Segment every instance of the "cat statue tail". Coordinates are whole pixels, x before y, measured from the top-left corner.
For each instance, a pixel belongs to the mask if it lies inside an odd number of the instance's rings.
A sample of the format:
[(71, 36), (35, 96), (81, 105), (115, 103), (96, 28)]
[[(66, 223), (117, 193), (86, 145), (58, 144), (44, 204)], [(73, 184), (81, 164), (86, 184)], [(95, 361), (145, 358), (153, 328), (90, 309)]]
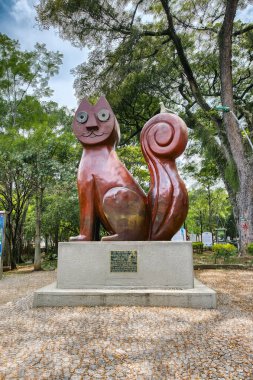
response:
[(149, 238), (151, 240), (170, 240), (174, 235), (182, 226), (187, 215), (188, 209), (188, 196), (186, 188), (178, 173), (176, 165), (175, 159), (181, 155), (185, 149), (187, 143), (188, 137), (187, 127), (183, 120), (177, 115), (163, 112), (153, 117), (145, 124), (141, 133), (141, 143), (142, 151), (149, 168), (151, 178), (148, 196), (148, 203), (151, 216), (151, 220)]

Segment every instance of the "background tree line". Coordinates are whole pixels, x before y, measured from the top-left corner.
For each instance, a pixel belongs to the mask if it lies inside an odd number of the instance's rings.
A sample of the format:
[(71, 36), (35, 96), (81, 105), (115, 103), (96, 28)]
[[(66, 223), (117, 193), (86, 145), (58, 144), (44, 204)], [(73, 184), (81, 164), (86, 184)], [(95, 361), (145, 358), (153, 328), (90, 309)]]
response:
[[(32, 52), (21, 51), (18, 42), (12, 40), (5, 35), (0, 35), (0, 104), (1, 114), (0, 137), (0, 207), (7, 212), (4, 263), (14, 269), (17, 263), (21, 261), (27, 241), (32, 238), (35, 249), (35, 268), (39, 270), (41, 265), (40, 250), (40, 243), (42, 232), (45, 239), (54, 237), (54, 242), (56, 246), (61, 227), (59, 219), (64, 221), (70, 229), (75, 230), (77, 223), (74, 211), (78, 207), (76, 201), (73, 197), (75, 170), (78, 160), (79, 146), (73, 137), (70, 129), (71, 115), (66, 109), (58, 107), (57, 103), (42, 101), (43, 97), (49, 97), (51, 93), (48, 83), (50, 77), (56, 74), (61, 63), (61, 54), (47, 51), (46, 46), (37, 44)], [(58, 219), (56, 214), (57, 210), (56, 204), (58, 204)], [(64, 200), (60, 206), (60, 199)]]

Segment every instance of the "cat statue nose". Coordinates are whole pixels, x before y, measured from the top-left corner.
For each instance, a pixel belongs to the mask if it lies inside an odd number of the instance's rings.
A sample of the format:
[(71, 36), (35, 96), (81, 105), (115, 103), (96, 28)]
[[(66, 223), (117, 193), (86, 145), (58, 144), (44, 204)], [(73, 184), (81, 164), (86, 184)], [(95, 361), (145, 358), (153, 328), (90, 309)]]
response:
[(86, 127), (87, 131), (91, 132), (94, 131), (98, 131), (99, 127), (98, 129), (98, 126), (88, 126)]

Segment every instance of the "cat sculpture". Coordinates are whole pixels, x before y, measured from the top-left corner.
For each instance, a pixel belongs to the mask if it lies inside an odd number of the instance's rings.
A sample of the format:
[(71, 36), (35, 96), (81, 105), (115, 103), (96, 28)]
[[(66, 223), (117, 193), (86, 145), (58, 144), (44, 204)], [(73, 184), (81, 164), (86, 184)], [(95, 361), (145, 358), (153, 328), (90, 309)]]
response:
[(182, 225), (186, 217), (188, 209), (188, 197), (186, 188), (177, 171), (175, 159), (183, 153), (187, 143), (187, 127), (181, 118), (174, 114), (164, 112), (154, 116), (146, 123), (141, 133), (141, 145), (144, 157), (149, 167), (151, 180), (149, 192), (147, 196), (139, 185), (117, 156), (115, 149), (120, 137), (120, 129), (116, 118), (109, 104), (105, 98), (101, 97), (94, 106), (84, 99), (79, 106), (76, 112), (73, 124), (73, 131), (83, 147), (82, 157), (79, 165), (77, 182), (80, 210), (80, 235), (69, 239), (73, 241), (88, 241), (99, 240), (99, 227), (101, 223), (109, 235), (103, 237), (102, 241), (134, 241), (157, 240), (170, 240)]

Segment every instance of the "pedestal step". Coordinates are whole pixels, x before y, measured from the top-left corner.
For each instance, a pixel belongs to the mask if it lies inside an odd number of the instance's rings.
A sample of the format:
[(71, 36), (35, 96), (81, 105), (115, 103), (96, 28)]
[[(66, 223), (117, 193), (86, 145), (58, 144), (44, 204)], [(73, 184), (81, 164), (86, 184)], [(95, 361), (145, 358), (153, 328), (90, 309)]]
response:
[(216, 292), (195, 279), (194, 282), (194, 288), (190, 289), (154, 289), (147, 288), (143, 289), (139, 289), (127, 287), (116, 288), (112, 287), (104, 287), (93, 289), (58, 289), (56, 283), (49, 285), (38, 290), (34, 294), (34, 307), (71, 306), (113, 306), (117, 305), (126, 306), (158, 306), (177, 307), (200, 308), (205, 308), (209, 309), (216, 308)]

